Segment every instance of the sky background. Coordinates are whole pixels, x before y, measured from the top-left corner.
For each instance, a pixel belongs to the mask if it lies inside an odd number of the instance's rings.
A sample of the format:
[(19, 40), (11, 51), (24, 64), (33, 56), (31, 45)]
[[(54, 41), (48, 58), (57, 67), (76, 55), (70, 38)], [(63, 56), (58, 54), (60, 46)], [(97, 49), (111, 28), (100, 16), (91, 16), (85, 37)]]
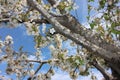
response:
[[(24, 47), (23, 50), (24, 51), (30, 52), (31, 54), (35, 52), (34, 46), (35, 44), (33, 40), (33, 37), (32, 36), (28, 36), (26, 32), (26, 30), (24, 26), (25, 25), (19, 25), (18, 27), (14, 28), (7, 28), (6, 25), (5, 26), (4, 24), (0, 26), (0, 35), (2, 40), (4, 40), (7, 35), (11, 35), (13, 37), (14, 41), (13, 47), (15, 51), (19, 51), (17, 50), (21, 47), (19, 46), (23, 46)], [(77, 10), (71, 12), (71, 14), (73, 14), (82, 24), (86, 23), (87, 19), (86, 20), (87, 12), (87, 0), (76, 0), (76, 2), (79, 7)], [(64, 72), (59, 69), (59, 70), (54, 71), (57, 73), (52, 77), (52, 80), (71, 80), (69, 76), (66, 72)], [(75, 50), (74, 47), (67, 47), (69, 46), (69, 42), (65, 42), (63, 47), (68, 48), (70, 53), (73, 54), (74, 54)], [(46, 46), (46, 48), (41, 50), (44, 55), (43, 56), (44, 59), (46, 59), (49, 57), (45, 57), (50, 54), (49, 51), (49, 50)], [(1, 73), (3, 72), (5, 72), (6, 63), (1, 63), (0, 66), (0, 71), (3, 71), (1, 72), (0, 73), (0, 75), (6, 75), (6, 73)], [(98, 80), (101, 80), (102, 76), (97, 70), (93, 69), (90, 71), (93, 71), (98, 78)], [(90, 76), (86, 76), (86, 77), (81, 76), (77, 79), (80, 80), (90, 80)], [(46, 68), (47, 64), (46, 66), (42, 68), (43, 73), (46, 69), (50, 69), (47, 67)], [(31, 56), (30, 56), (31, 59), (35, 58)], [(12, 76), (14, 79), (15, 80), (15, 76)], [(5, 76), (8, 77), (10, 76)]]

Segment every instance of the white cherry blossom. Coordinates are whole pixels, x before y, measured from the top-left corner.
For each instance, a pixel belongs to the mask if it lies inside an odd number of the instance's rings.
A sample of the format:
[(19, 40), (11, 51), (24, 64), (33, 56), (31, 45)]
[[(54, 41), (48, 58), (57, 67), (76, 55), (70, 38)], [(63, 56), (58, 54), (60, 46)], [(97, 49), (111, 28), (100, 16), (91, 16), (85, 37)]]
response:
[(51, 34), (54, 34), (56, 32), (54, 28), (51, 28), (50, 31)]

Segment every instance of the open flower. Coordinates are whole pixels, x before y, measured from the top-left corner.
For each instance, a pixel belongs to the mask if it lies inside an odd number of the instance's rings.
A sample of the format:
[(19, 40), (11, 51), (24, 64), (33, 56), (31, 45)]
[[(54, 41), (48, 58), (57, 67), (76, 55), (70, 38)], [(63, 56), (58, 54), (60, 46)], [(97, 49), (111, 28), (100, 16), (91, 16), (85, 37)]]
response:
[(44, 23), (42, 23), (42, 32), (45, 33), (46, 29), (46, 24)]
[(12, 41), (14, 39), (9, 35), (7, 36), (6, 36), (5, 40), (8, 41)]
[(30, 70), (29, 74), (32, 78), (34, 76), (35, 72), (33, 69), (31, 70)]
[(14, 44), (13, 43), (13, 38), (9, 35), (7, 36), (6, 37), (4, 43), (6, 45)]
[(51, 28), (50, 31), (51, 34), (54, 34), (56, 32), (54, 28)]

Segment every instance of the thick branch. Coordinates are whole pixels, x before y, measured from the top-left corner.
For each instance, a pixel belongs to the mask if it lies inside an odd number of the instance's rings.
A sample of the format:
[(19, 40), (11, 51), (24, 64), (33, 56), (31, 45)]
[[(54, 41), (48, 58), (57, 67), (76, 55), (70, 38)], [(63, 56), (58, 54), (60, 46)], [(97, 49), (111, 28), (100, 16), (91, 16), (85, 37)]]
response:
[(52, 6), (57, 2), (54, 0), (47, 0)]
[(96, 60), (95, 60), (92, 62), (90, 63), (99, 70), (103, 75), (105, 79), (106, 80), (110, 80), (110, 78), (106, 71), (98, 64)]
[[(60, 34), (70, 39), (80, 45), (81, 45), (87, 49), (91, 52), (103, 58), (108, 61), (110, 61), (112, 58), (112, 56), (110, 58), (108, 54), (111, 52), (104, 50), (106, 49), (101, 48), (98, 46), (97, 46), (90, 42), (85, 39), (84, 37), (80, 36), (77, 38), (73, 37), (76, 36), (71, 33), (66, 33), (62, 31), (59, 31)], [(112, 55), (114, 56), (115, 55), (111, 54)]]
[[(104, 49), (104, 48), (94, 43), (95, 44), (88, 42), (91, 41), (90, 39), (89, 41), (85, 38), (87, 37), (92, 34), (88, 32), (90, 31), (86, 32), (86, 29), (81, 27), (77, 24), (75, 20), (72, 21), (76, 24), (74, 24), (70, 23), (76, 27), (73, 28), (72, 26), (72, 29), (76, 30), (76, 32), (82, 33), (80, 34), (83, 35), (83, 33), (86, 34), (85, 37), (81, 36), (79, 36), (80, 38), (78, 39), (73, 39), (73, 37), (69, 34), (67, 34), (65, 35), (62, 29), (61, 28), (61, 27), (65, 27), (59, 23), (56, 19), (56, 18), (52, 16), (40, 5), (36, 2), (32, 0), (27, 0), (30, 6), (39, 11), (52, 25), (54, 25), (55, 30), (61, 34), (67, 37), (68, 38), (69, 38), (76, 42), (76, 43), (80, 42), (78, 43), (81, 44), (88, 49), (89, 47), (89, 51), (90, 50), (95, 53), (97, 53), (97, 54), (105, 59), (110, 60), (114, 57), (118, 56), (118, 53), (116, 56), (115, 50), (113, 51)], [(117, 51), (120, 51), (120, 49), (116, 48)], [(81, 41), (81, 38), (83, 39), (85, 41)], [(79, 30), (82, 32), (77, 31), (78, 30)], [(84, 30), (86, 33), (83, 32)], [(64, 23), (66, 21), (65, 19)], [(91, 39), (90, 36), (89, 38)], [(81, 31), (82, 29), (83, 31)], [(94, 37), (93, 39), (95, 39)], [(115, 47), (114, 45), (113, 47)], [(72, 20), (72, 17), (71, 18)], [(87, 35), (88, 34), (90, 35)]]
[[(117, 79), (119, 77), (120, 80), (120, 65), (115, 63), (110, 62), (107, 64), (109, 64), (113, 72), (115, 71), (117, 75)], [(114, 74), (112, 75), (115, 77), (116, 77)]]
[(35, 19), (31, 21), (39, 24), (45, 23), (48, 24), (50, 23), (45, 19)]

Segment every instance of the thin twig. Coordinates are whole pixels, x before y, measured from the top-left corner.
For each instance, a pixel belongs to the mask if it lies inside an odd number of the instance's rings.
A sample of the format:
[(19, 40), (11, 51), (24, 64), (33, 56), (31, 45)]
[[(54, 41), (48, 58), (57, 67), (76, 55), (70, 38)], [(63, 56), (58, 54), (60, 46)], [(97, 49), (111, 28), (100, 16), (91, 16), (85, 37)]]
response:
[(39, 70), (40, 70), (44, 63), (41, 63), (35, 72), (36, 75)]

